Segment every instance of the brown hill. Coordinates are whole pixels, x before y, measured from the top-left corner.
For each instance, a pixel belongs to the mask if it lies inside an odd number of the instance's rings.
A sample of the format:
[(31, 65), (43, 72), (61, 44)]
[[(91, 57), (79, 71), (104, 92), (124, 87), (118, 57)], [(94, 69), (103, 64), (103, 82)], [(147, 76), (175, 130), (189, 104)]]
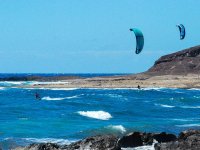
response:
[(195, 74), (199, 74), (200, 72), (200, 46), (195, 46), (181, 51), (160, 57), (150, 69), (146, 72), (147, 74), (158, 75), (180, 75)]

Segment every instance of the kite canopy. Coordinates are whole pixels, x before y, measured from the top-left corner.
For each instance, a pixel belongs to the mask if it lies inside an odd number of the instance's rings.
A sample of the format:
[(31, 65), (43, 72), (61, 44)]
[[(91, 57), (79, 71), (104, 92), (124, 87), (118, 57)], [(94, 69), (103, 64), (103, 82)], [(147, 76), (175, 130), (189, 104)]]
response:
[(177, 27), (179, 28), (180, 34), (180, 40), (183, 40), (185, 37), (185, 28), (182, 24), (178, 24)]
[(144, 38), (142, 33), (139, 29), (135, 28), (131, 28), (130, 31), (133, 31), (135, 35), (136, 39), (136, 49), (135, 53), (138, 54), (142, 51), (144, 44)]

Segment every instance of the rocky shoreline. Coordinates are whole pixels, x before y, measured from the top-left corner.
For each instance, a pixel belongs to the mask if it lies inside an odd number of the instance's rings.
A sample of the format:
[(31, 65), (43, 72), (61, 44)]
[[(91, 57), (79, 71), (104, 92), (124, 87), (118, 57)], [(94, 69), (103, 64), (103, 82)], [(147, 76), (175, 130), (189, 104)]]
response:
[(199, 150), (200, 148), (200, 130), (194, 130), (190, 129), (182, 132), (177, 136), (173, 134), (168, 134), (164, 132), (160, 133), (153, 133), (137, 132), (133, 132), (126, 135), (120, 138), (113, 135), (100, 135), (89, 137), (87, 138), (71, 144), (69, 145), (63, 145), (61, 146), (56, 144), (50, 143), (39, 143), (41, 144), (34, 143), (28, 146), (24, 147), (18, 147), (12, 150), (120, 150), (124, 148), (133, 148), (141, 146), (149, 146), (153, 145), (152, 149), (159, 150)]

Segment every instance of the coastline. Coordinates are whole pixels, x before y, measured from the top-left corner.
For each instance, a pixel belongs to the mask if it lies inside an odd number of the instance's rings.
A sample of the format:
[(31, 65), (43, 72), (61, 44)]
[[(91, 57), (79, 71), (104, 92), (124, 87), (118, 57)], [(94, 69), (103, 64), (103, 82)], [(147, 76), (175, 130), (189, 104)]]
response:
[(200, 88), (200, 84), (199, 80), (200, 78), (198, 74), (179, 75), (168, 75), (154, 76), (146, 74), (138, 74), (134, 75), (119, 76), (105, 77), (97, 77), (87, 78), (77, 79), (59, 80), (54, 82), (54, 84), (45, 84), (46, 81), (43, 82), (43, 84), (38, 83), (31, 85), (27, 85), (19, 86), (17, 87), (24, 88), (137, 88), (138, 84), (142, 88), (182, 88), (186, 89), (193, 88)]
[(12, 149), (14, 150), (67, 150), (76, 150), (74, 149), (83, 150), (87, 150), (91, 149), (100, 150), (102, 149), (107, 150), (139, 150), (137, 149), (144, 150), (167, 150), (174, 149), (172, 150), (187, 149), (195, 149), (195, 150), (200, 148), (200, 130), (195, 130), (192, 129), (180, 132), (178, 136), (164, 132), (158, 133), (134, 132), (132, 132), (128, 134), (121, 137), (119, 137), (112, 135), (99, 135), (88, 137), (79, 141), (66, 145), (60, 145), (53, 143), (33, 143), (27, 146), (23, 147), (18, 147)]

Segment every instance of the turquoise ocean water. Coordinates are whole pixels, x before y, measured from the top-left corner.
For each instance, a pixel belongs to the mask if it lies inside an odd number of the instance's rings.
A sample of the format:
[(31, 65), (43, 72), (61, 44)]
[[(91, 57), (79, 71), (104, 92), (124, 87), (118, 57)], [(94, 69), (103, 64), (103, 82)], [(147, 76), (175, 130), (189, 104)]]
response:
[[(92, 135), (112, 133), (120, 136), (129, 132), (134, 131), (159, 132), (165, 131), (166, 132), (178, 134), (179, 132), (189, 128), (199, 128), (200, 124), (200, 89), (179, 89), (157, 88), (146, 88), (139, 90), (134, 88), (128, 89), (110, 89), (80, 88), (65, 88), (61, 89), (55, 88), (28, 89), (15, 87), (18, 85), (39, 83), (34, 81), (24, 82), (16, 82), (0, 81), (0, 147), (4, 149), (9, 149), (21, 145), (26, 145), (35, 142), (54, 142), (60, 144), (66, 144)], [(40, 94), (42, 100), (35, 100), (35, 94), (36, 92)]]

